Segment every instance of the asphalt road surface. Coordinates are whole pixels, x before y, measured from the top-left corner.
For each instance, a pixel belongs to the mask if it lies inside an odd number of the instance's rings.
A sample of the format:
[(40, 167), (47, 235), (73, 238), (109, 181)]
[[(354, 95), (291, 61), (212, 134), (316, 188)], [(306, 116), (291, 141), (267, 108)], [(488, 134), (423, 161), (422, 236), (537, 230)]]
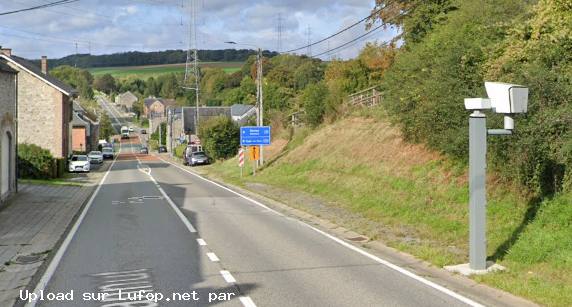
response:
[(284, 216), (262, 205), (193, 174), (185, 167), (173, 165), (161, 159), (161, 155), (139, 155), (139, 138), (133, 134), (129, 140), (122, 140), (121, 151), (87, 208), (87, 213), (44, 290), (34, 294), (44, 296), (33, 301), (33, 293), (25, 293), (32, 302), (27, 306), (97, 306), (101, 307), (138, 306), (407, 306), (481, 306), (476, 303), (390, 265), (386, 265), (383, 261), (295, 219)]

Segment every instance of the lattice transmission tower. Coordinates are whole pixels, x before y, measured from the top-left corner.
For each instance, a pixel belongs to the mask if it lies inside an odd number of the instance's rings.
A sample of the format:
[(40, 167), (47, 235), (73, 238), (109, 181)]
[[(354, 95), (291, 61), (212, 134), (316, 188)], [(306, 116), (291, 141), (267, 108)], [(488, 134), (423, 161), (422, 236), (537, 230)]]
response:
[[(184, 79), (183, 86), (185, 90), (195, 90), (196, 98), (196, 104), (195, 125), (194, 129), (195, 135), (198, 131), (199, 117), (199, 76), (197, 49), (196, 15), (195, 4), (195, 0), (190, 0), (190, 8), (189, 12), (190, 16), (189, 29), (189, 36), (187, 54), (185, 75)], [(193, 76), (194, 82), (190, 84), (191, 80), (191, 76)]]

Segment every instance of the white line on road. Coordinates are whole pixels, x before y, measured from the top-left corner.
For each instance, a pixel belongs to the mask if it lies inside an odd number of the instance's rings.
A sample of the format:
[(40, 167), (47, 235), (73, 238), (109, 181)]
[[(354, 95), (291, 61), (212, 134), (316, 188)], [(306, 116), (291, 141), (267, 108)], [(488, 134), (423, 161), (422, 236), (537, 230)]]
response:
[[(50, 263), (44, 274), (41, 278), (34, 290), (34, 293), (39, 297), (40, 292), (44, 290), (51, 279), (69, 246), (77, 231), (79, 227), (82, 223), (94, 200), (101, 188), (103, 183), (109, 174), (115, 162), (115, 159), (99, 183), (98, 186), (94, 192), (78, 218), (67, 236), (62, 244), (56, 253), (53, 259)], [(32, 307), (36, 306), (37, 300), (32, 301), (27, 303), (24, 307)]]
[(207, 244), (205, 240), (201, 238), (198, 238), (197, 241), (200, 246), (206, 246)]
[(220, 271), (220, 272), (224, 279), (229, 283), (235, 283), (236, 281), (234, 277), (232, 276), (230, 272), (226, 270), (225, 270)]
[(245, 307), (256, 307), (256, 306), (250, 297), (240, 297), (239, 299)]
[(209, 252), (211, 253), (207, 253), (207, 255), (211, 261), (215, 262), (219, 262), (220, 261), (218, 257), (217, 257), (215, 253)]
[[(430, 281), (405, 269), (380, 258), (361, 249), (321, 230), (313, 226), (272, 209), (265, 205), (215, 182), (207, 179), (197, 174), (161, 158), (159, 159), (174, 166), (207, 182), (208, 182), (247, 200), (267, 210), (285, 218), (293, 221), (311, 229), (340, 244), (375, 261), (424, 284), (474, 307), (484, 307), (484, 305), (478, 303), (453, 291)], [(224, 273), (229, 271), (220, 271)]]

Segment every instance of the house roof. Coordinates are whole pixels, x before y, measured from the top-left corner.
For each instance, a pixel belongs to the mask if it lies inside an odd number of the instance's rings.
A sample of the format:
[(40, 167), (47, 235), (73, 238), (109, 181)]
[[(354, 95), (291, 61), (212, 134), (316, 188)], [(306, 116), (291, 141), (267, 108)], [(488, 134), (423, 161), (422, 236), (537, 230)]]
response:
[(41, 69), (22, 58), (12, 55), (0, 54), (0, 58), (2, 58), (10, 62), (38, 78), (42, 80), (51, 86), (55, 88), (64, 94), (70, 96), (77, 95), (79, 92), (72, 87), (64, 83), (58, 79), (48, 74), (44, 74)]
[(147, 98), (145, 99), (144, 100), (144, 104), (148, 107), (152, 105), (155, 101), (159, 101), (161, 104), (165, 105), (165, 104), (161, 98)]
[(18, 72), (18, 71), (13, 69), (8, 65), (5, 63), (1, 61), (0, 62), (0, 71), (3, 72), (17, 74)]
[(231, 115), (234, 116), (241, 116), (245, 114), (253, 108), (254, 108), (254, 105), (247, 105), (239, 104), (235, 104), (231, 106)]
[(73, 114), (72, 126), (75, 127), (81, 126), (85, 127), (89, 126), (89, 123), (82, 118), (78, 113), (74, 111)]

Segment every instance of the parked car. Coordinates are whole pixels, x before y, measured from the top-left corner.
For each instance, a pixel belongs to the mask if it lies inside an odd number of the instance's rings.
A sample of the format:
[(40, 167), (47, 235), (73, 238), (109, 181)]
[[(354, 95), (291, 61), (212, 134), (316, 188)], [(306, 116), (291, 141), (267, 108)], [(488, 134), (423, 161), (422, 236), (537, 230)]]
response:
[(166, 152), (167, 152), (167, 150), (166, 146), (159, 146), (158, 151), (159, 153)]
[(197, 152), (193, 152), (189, 155), (189, 159), (188, 164), (192, 167), (193, 167), (200, 164), (207, 165), (209, 164), (209, 158), (204, 151), (198, 151)]
[(91, 165), (89, 159), (87, 155), (74, 155), (70, 158), (69, 163), (69, 172), (90, 172), (90, 167)]
[(190, 158), (190, 154), (193, 152), (197, 152), (202, 151), (202, 145), (188, 144), (185, 149), (183, 155), (183, 164), (185, 165), (189, 165)]
[(103, 155), (101, 151), (91, 151), (88, 155), (91, 164), (92, 163), (103, 163), (104, 157), (103, 159)]
[(143, 129), (139, 132), (142, 134), (146, 134), (147, 133), (145, 129)]
[(148, 154), (148, 149), (147, 147), (143, 147), (140, 149), (140, 153), (143, 154)]
[(109, 147), (106, 147), (102, 149), (102, 153), (105, 160), (105, 158), (109, 158), (113, 159), (114, 157), (114, 149)]

